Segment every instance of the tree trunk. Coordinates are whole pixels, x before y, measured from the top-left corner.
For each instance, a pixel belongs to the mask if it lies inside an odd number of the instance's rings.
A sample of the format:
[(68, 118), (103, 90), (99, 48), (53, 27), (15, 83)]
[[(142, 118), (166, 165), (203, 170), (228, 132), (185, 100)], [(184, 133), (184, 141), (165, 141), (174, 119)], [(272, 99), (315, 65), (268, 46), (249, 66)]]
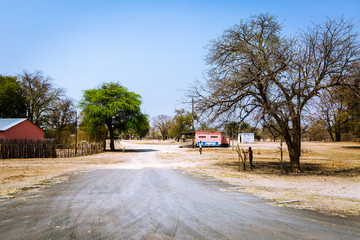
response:
[(336, 122), (335, 120), (334, 132), (335, 130), (335, 138), (337, 142), (340, 142), (341, 140), (341, 123), (338, 119)]
[(115, 151), (114, 138), (114, 130), (110, 121), (108, 124), (107, 122), (107, 127), (109, 132), (110, 138), (110, 149), (111, 151)]
[(335, 137), (334, 139), (333, 133), (330, 125), (328, 128), (327, 126), (327, 130), (329, 135), (332, 142), (335, 142)]
[(293, 143), (291, 147), (290, 148), (288, 144), (288, 146), (290, 162), (291, 170), (293, 172), (301, 172), (300, 163), (300, 144), (298, 143)]
[(114, 140), (114, 135), (113, 131), (110, 131), (110, 149), (111, 151), (115, 151)]
[(285, 131), (288, 133), (284, 136), (286, 142), (289, 153), (290, 163), (292, 173), (293, 172), (301, 172), (300, 164), (301, 148), (301, 136), (300, 138), (301, 131), (301, 127), (300, 123), (296, 118), (293, 122), (293, 129), (289, 131)]
[(338, 130), (335, 135), (336, 135), (336, 142), (340, 142), (341, 140), (341, 134)]

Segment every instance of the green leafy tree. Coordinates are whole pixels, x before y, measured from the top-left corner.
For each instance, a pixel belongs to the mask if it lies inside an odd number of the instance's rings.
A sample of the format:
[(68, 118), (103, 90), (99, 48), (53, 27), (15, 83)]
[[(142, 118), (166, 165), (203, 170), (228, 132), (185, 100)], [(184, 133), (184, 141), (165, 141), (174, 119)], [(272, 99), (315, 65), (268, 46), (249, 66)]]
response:
[(186, 111), (183, 109), (179, 110), (175, 110), (175, 116), (173, 117), (169, 131), (169, 136), (177, 139), (178, 141), (181, 133), (190, 131), (192, 127), (192, 115), (191, 113)]
[(26, 110), (25, 99), (23, 91), (16, 77), (8, 76), (4, 76), (0, 75), (0, 118), (17, 118), (26, 116)]
[(127, 123), (126, 125), (126, 129), (129, 129), (137, 135), (140, 139), (145, 137), (149, 132), (150, 131), (150, 127), (149, 122), (148, 115), (138, 112), (138, 113), (132, 116), (131, 117)]
[(79, 105), (82, 109), (83, 120), (86, 127), (90, 132), (95, 132), (103, 126), (106, 125), (110, 136), (110, 148), (113, 152), (115, 149), (114, 141), (115, 135), (115, 130), (122, 132), (126, 131), (130, 126), (134, 127), (135, 119), (143, 121), (144, 116), (141, 112), (140, 106), (142, 105), (141, 96), (133, 92), (131, 92), (126, 88), (117, 83), (110, 82), (102, 84), (99, 88), (93, 89), (85, 90), (81, 101)]
[(216, 127), (209, 126), (206, 122), (202, 122), (201, 124), (200, 122), (200, 130), (205, 131), (218, 131), (218, 128)]

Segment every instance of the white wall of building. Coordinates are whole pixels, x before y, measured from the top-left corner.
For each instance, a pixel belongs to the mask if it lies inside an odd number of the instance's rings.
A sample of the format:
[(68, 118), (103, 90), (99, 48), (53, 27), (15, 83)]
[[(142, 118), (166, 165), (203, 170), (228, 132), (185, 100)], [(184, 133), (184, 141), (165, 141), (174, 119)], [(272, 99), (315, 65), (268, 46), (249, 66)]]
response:
[(239, 133), (238, 136), (238, 141), (239, 145), (241, 143), (253, 143), (254, 141), (254, 133)]

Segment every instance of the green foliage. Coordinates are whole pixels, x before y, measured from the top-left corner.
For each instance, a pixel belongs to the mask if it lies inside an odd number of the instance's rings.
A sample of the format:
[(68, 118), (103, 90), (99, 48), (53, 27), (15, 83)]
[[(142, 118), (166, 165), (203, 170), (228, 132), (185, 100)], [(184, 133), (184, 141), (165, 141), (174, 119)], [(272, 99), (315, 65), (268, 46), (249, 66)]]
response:
[(331, 140), (332, 141), (339, 141), (343, 140), (343, 135), (352, 136), (359, 136), (359, 132), (360, 110), (360, 98), (358, 94), (354, 91), (348, 88), (349, 87), (340, 86), (323, 92), (322, 93), (319, 98), (319, 103), (317, 108), (318, 114), (310, 118), (312, 121), (312, 130), (321, 128), (321, 127), (326, 129)]
[(328, 141), (329, 139), (329, 134), (327, 129), (326, 128), (326, 123), (322, 120), (318, 120), (314, 122), (305, 133), (304, 132), (303, 138), (310, 141)]
[(179, 110), (175, 110), (175, 115), (173, 119), (172, 120), (171, 125), (169, 131), (169, 136), (175, 138), (179, 139), (181, 133), (191, 131), (192, 127), (192, 115), (191, 113), (186, 111), (183, 109)]
[(126, 129), (130, 130), (140, 138), (140, 139), (145, 137), (149, 132), (150, 131), (150, 127), (149, 122), (148, 115), (139, 112), (130, 117), (130, 118), (126, 125)]
[(135, 128), (134, 131), (145, 132), (147, 116), (141, 113), (140, 109), (141, 101), (141, 96), (133, 92), (129, 92), (127, 88), (122, 86), (118, 83), (113, 83), (111, 82), (102, 84), (99, 88), (93, 89), (85, 90), (81, 101), (79, 105), (82, 109), (82, 113), (83, 121), (82, 125), (89, 131), (94, 134), (103, 126), (106, 125), (110, 135), (110, 144), (111, 150), (115, 150), (114, 143), (114, 135), (115, 129), (121, 133), (130, 128)]
[(218, 131), (218, 128), (209, 126), (205, 123), (201, 123), (200, 126), (200, 130), (205, 131)]
[(26, 116), (26, 111), (25, 100), (24, 96), (23, 91), (16, 77), (8, 76), (4, 76), (0, 75), (0, 118), (17, 118)]
[(231, 137), (231, 138), (236, 135), (239, 131), (239, 124), (236, 122), (232, 122), (225, 124), (225, 129), (226, 135)]
[(230, 122), (226, 124), (225, 125), (225, 131), (228, 137), (229, 136), (237, 136), (238, 133), (243, 132), (253, 132), (252, 128), (251, 130), (251, 125), (245, 122), (240, 123), (240, 124), (237, 122)]
[(238, 137), (238, 133), (246, 132), (249, 133), (254, 133), (254, 136), (255, 140), (260, 141), (262, 137), (258, 129), (254, 127), (251, 127), (251, 125), (245, 122), (240, 123), (240, 124), (237, 122), (230, 122), (226, 124), (224, 129), (226, 133), (226, 135), (230, 137), (231, 139), (235, 139)]

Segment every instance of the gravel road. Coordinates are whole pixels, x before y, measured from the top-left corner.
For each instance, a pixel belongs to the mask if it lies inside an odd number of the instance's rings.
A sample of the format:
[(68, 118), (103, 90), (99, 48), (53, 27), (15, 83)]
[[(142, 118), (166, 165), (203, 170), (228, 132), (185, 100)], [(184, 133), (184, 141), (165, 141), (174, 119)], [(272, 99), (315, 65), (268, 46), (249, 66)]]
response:
[[(237, 192), (233, 187), (216, 179), (187, 175), (178, 170), (166, 168), (166, 164), (156, 157), (156, 153), (163, 150), (160, 146), (157, 151), (147, 150), (133, 150), (129, 159), (120, 166), (107, 169), (80, 171), (67, 174), (68, 180), (37, 191), (25, 193), (15, 199), (0, 202), (0, 239), (360, 239), (360, 218), (347, 218), (331, 217), (310, 211), (276, 207), (250, 195)], [(118, 153), (120, 158), (122, 153)]]

